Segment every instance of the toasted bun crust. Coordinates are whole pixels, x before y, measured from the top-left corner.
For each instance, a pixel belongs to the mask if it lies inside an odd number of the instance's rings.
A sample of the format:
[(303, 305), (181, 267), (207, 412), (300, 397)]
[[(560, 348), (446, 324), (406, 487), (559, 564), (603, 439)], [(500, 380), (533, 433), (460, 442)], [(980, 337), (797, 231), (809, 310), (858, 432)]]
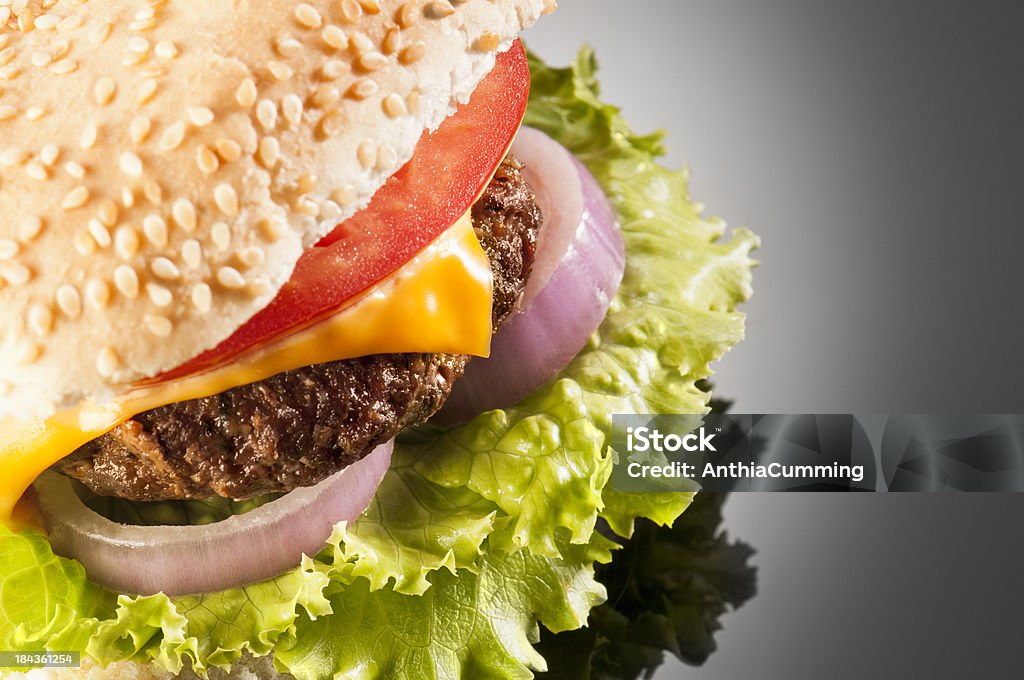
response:
[(85, 4), (77, 0), (31, 0), (0, 8), (7, 25), (0, 34), (0, 354), (0, 415), (40, 416), (84, 398), (107, 400), (135, 381), (171, 369), (219, 343), (266, 305), (288, 278), (302, 250), (367, 203), (383, 182), (409, 159), (424, 129), (433, 129), (469, 96), (518, 33), (554, 4), (549, 0), (150, 0), (111, 0)]

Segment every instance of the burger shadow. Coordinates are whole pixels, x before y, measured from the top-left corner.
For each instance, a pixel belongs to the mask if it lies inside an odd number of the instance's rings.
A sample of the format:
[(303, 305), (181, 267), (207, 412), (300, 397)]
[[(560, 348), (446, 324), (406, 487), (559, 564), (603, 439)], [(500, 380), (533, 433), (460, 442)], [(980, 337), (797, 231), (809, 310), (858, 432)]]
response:
[[(592, 611), (587, 628), (556, 634), (542, 628), (539, 652), (547, 659), (549, 670), (536, 676), (548, 680), (632, 680), (651, 677), (670, 654), (688, 665), (702, 666), (717, 649), (715, 634), (722, 629), (721, 619), (726, 613), (739, 609), (757, 594), (757, 569), (749, 562), (755, 551), (747, 542), (731, 540), (723, 525), (723, 508), (729, 494), (701, 492), (672, 526), (662, 527), (646, 519), (638, 520), (632, 537), (615, 552), (612, 562), (596, 567), (596, 577), (607, 589), (608, 601)], [(712, 413), (725, 413), (732, 406), (730, 401), (712, 400)], [(611, 538), (611, 531), (603, 525), (601, 531)]]

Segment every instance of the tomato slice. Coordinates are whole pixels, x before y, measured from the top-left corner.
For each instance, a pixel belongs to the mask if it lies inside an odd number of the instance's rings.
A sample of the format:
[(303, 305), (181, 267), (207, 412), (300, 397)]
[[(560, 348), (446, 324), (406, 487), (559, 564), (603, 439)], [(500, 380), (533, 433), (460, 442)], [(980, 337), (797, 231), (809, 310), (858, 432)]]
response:
[(525, 50), (518, 40), (511, 49), (497, 56), (497, 64), (476, 89), (470, 100), (444, 121), (436, 131), (422, 136), (410, 161), (384, 183), (367, 207), (346, 221), (300, 257), (292, 276), (273, 301), (221, 344), (157, 378), (153, 382), (178, 378), (210, 369), (278, 337), (309, 326), (343, 308), (359, 295), (396, 271), (441, 234), (470, 208), (507, 152), (524, 117), (529, 94), (530, 78)]

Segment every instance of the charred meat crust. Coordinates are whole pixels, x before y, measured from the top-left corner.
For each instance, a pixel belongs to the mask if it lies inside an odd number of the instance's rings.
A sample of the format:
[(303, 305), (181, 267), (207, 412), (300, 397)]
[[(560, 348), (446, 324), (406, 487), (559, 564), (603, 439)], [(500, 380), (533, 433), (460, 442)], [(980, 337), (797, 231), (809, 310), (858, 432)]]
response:
[[(423, 423), (445, 403), (454, 382), (461, 376), (470, 357), (440, 354), (388, 354), (322, 364), (291, 371), (214, 396), (165, 406), (139, 415), (57, 463), (55, 469), (86, 484), (94, 493), (140, 501), (222, 497), (240, 499), (312, 485), (348, 466), (405, 429)], [(520, 174), (521, 166), (511, 155), (505, 159), (472, 211), (473, 227), (490, 261), (494, 276), (493, 320), (496, 328), (516, 307), (533, 262), (537, 231), (542, 220), (532, 190)]]

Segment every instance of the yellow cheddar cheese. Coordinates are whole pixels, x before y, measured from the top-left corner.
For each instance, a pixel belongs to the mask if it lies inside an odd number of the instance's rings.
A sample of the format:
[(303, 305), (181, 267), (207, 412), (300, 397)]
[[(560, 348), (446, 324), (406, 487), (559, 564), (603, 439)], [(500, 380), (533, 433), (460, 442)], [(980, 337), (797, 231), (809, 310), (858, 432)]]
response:
[(43, 471), (91, 440), (96, 439), (137, 414), (173, 403), (205, 397), (305, 366), (380, 353), (413, 352), (437, 352), (488, 356), (491, 336), (492, 275), (489, 262), (475, 236), (468, 213), (418, 256), (350, 307), (308, 329), (261, 348), (225, 367), (166, 383), (139, 388), (108, 404), (82, 403), (43, 420), (27, 421), (0, 418), (0, 521), (9, 525), (16, 502)]

